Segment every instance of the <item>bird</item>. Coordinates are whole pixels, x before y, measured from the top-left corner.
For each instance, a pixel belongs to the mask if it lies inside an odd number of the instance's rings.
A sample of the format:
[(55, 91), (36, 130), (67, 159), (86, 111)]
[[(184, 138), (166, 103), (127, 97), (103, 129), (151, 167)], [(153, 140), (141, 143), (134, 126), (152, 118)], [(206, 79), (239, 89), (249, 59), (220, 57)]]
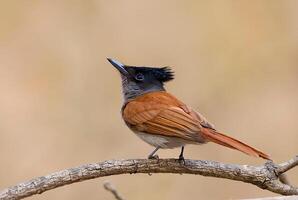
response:
[(268, 155), (242, 142), (219, 131), (201, 114), (190, 107), (168, 92), (165, 88), (165, 83), (174, 79), (174, 73), (172, 69), (168, 67), (155, 67), (133, 66), (126, 65), (114, 59), (108, 58), (106, 59), (119, 71), (122, 82), (122, 89), (124, 101), (121, 111), (122, 117), (126, 125), (141, 139), (156, 149), (149, 154), (148, 159), (158, 159), (156, 152), (160, 149), (182, 148), (178, 159), (185, 162), (184, 155), (184, 147), (189, 144), (204, 144), (211, 142), (233, 149), (240, 151), (251, 156), (258, 157), (268, 160), (271, 160)]

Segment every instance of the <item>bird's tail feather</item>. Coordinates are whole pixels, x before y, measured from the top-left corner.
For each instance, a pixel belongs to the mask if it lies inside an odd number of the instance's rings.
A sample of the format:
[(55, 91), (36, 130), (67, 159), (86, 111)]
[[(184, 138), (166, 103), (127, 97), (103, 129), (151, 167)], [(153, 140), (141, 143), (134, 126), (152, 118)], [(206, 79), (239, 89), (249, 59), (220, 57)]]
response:
[(202, 132), (204, 137), (207, 141), (209, 141), (228, 147), (232, 149), (235, 149), (240, 151), (251, 156), (265, 158), (263, 159), (271, 160), (269, 156), (266, 154), (244, 143), (238, 140), (216, 131), (211, 129), (203, 128)]

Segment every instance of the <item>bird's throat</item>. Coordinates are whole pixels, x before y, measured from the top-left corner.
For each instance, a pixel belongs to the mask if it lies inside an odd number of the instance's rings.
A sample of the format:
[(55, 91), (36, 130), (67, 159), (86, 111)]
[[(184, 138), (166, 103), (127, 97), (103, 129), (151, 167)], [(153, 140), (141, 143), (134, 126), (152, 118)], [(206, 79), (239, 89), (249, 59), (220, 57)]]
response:
[(138, 88), (132, 88), (128, 90), (126, 90), (128, 89), (123, 87), (123, 91), (124, 103), (125, 103), (134, 99), (138, 97), (151, 92), (164, 91), (166, 90), (163, 88), (154, 88), (156, 87), (149, 88), (145, 90), (142, 90)]
[(135, 82), (129, 82), (125, 80), (122, 80), (122, 90), (123, 94), (124, 102), (125, 103), (145, 94), (152, 92), (163, 91), (165, 91), (165, 89), (163, 86), (157, 85), (150, 85), (150, 87), (143, 88), (139, 85), (134, 83)]

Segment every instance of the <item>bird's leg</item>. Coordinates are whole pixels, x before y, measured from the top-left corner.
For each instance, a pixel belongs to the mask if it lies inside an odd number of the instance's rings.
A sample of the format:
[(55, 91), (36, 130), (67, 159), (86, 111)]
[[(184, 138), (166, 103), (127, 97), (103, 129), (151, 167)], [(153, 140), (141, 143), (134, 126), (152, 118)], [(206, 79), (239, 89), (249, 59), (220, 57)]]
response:
[(184, 146), (181, 147), (181, 152), (179, 156), (179, 161), (182, 161), (185, 165), (185, 160), (183, 155), (184, 151)]
[(148, 159), (159, 159), (158, 155), (154, 155), (159, 149), (161, 147), (156, 147), (156, 148), (148, 157)]

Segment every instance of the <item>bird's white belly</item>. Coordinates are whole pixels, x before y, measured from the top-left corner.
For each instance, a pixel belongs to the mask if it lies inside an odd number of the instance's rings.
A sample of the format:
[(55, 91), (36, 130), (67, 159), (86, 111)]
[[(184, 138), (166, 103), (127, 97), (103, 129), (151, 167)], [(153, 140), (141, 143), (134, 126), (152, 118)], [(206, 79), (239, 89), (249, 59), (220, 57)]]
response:
[(144, 141), (149, 144), (155, 147), (158, 147), (166, 149), (171, 148), (175, 148), (179, 147), (184, 146), (187, 144), (190, 144), (194, 142), (187, 141), (183, 139), (175, 137), (170, 137), (158, 135), (149, 134), (147, 133), (137, 132), (136, 135)]

